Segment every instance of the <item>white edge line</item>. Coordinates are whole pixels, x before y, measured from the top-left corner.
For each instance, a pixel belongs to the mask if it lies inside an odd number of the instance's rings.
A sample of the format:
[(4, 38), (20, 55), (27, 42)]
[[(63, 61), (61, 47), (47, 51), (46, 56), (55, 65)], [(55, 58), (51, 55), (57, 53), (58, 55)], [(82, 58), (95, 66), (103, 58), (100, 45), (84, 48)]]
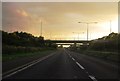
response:
[(82, 66), (81, 66), (77, 61), (76, 64), (82, 69), (86, 69)]
[[(44, 60), (53, 55), (54, 53), (51, 54), (45, 57), (39, 59), (37, 59), (37, 63), (36, 60), (35, 61), (32, 61), (34, 63), (30, 64), (22, 68), (21, 68), (22, 66), (19, 67), (17, 67), (22, 69), (18, 69), (17, 71), (15, 71), (3, 77), (3, 79), (11, 76), (21, 71), (22, 71)], [(12, 71), (12, 70), (9, 70)], [(15, 68), (15, 69), (17, 69)], [(13, 69), (13, 70), (15, 70)], [(30, 63), (31, 63), (31, 62)], [(26, 65), (26, 64), (25, 64)], [(24, 66), (24, 65), (23, 66)]]

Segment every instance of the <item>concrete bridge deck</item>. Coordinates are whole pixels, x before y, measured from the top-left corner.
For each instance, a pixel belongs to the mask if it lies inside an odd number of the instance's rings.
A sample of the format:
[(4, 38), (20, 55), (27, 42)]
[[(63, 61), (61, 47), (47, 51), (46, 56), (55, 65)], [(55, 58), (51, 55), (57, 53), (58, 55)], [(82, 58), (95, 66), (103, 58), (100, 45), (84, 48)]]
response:
[(83, 40), (50, 40), (51, 42), (56, 43), (87, 43), (91, 41)]

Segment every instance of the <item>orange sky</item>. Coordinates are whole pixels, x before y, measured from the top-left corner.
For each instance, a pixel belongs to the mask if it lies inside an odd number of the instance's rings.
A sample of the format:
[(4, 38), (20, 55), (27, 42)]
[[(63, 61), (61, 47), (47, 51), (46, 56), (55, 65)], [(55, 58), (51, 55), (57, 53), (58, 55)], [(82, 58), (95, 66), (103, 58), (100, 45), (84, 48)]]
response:
[(12, 3), (7, 2), (3, 2), (2, 5), (2, 25), (3, 25), (2, 29), (9, 32), (18, 31), (24, 31), (32, 34), (35, 36), (39, 36), (40, 34), (41, 21), (42, 21), (43, 31), (43, 35), (45, 38), (46, 39), (73, 39), (78, 40), (78, 38), (82, 40), (85, 40), (86, 38), (86, 29), (87, 25), (83, 23), (77, 23), (80, 22), (99, 22), (96, 24), (90, 24), (89, 27), (89, 39), (95, 39), (109, 34), (110, 30), (110, 19), (111, 21), (112, 32), (118, 32), (118, 3), (116, 2), (73, 2), (69, 3), (71, 2), (10, 2)]

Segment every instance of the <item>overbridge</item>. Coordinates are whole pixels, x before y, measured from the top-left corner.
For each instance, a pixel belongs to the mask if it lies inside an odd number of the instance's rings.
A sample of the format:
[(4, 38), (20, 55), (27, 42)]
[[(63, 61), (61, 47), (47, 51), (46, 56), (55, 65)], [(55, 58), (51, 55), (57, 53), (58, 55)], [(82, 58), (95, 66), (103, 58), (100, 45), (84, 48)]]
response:
[[(91, 41), (83, 40), (50, 40), (49, 41), (53, 43), (56, 43), (58, 45), (62, 45), (60, 46), (65, 45), (72, 45), (76, 47), (77, 44), (81, 43), (81, 45), (89, 45), (89, 42)], [(45, 40), (47, 42), (49, 40), (47, 40)]]
[(89, 43), (91, 41), (83, 40), (49, 40), (53, 43)]

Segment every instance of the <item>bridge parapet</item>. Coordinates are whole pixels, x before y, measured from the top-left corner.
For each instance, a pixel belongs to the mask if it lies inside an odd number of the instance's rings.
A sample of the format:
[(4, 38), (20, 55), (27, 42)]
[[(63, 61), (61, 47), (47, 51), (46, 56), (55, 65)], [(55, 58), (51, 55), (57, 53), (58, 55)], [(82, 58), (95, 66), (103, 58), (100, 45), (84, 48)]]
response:
[(50, 40), (51, 42), (56, 43), (89, 43), (91, 41), (83, 40)]

